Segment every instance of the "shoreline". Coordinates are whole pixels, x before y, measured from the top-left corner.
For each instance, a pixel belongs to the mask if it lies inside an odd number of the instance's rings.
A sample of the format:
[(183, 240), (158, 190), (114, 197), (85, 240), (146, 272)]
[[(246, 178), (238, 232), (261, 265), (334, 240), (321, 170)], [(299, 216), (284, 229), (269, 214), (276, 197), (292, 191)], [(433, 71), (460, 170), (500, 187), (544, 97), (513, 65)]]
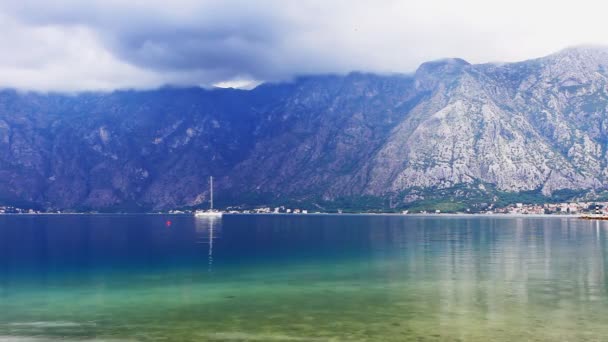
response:
[[(296, 214), (292, 213), (224, 213), (223, 216), (294, 216), (299, 217), (304, 216), (384, 216), (407, 217), (461, 218), (468, 217), (487, 217), (510, 218), (571, 218), (591, 220), (608, 220), (608, 216), (597, 216), (581, 214), (576, 215), (572, 214), (520, 214), (498, 213), (486, 214), (488, 213), (416, 213), (409, 214), (395, 213), (377, 213), (359, 212), (357, 213), (309, 213), (305, 214), (299, 213)], [(148, 215), (190, 216), (194, 217), (193, 213), (166, 213), (162, 212), (144, 213), (89, 213), (83, 212), (81, 213), (0, 213), (0, 217), (3, 216), (65, 216), (78, 215), (83, 216), (87, 215), (94, 216)]]

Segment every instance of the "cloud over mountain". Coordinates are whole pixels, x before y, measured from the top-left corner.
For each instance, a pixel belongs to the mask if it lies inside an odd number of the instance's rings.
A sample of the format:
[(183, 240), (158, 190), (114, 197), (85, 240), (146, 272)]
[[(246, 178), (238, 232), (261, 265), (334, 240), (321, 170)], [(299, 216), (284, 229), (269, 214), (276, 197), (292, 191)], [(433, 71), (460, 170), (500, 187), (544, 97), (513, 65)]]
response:
[(439, 0), (419, 1), (274, 1), (270, 0), (252, 1), (229, 0), (225, 1), (102, 1), (52, 0), (43, 2), (27, 0), (18, 2), (1, 0), (0, 17), (3, 27), (0, 37), (4, 52), (0, 58), (0, 86), (27, 89), (64, 91), (127, 88), (148, 88), (168, 84), (211, 86), (218, 83), (229, 84), (253, 80), (286, 80), (298, 74), (319, 73), (340, 73), (356, 70), (379, 72), (412, 72), (422, 61), (455, 56), (475, 62), (502, 60), (510, 61), (543, 55), (569, 45), (608, 43), (603, 30), (602, 12), (591, 0), (582, 0), (575, 7), (550, 1), (492, 1), (466, 0), (458, 2)]

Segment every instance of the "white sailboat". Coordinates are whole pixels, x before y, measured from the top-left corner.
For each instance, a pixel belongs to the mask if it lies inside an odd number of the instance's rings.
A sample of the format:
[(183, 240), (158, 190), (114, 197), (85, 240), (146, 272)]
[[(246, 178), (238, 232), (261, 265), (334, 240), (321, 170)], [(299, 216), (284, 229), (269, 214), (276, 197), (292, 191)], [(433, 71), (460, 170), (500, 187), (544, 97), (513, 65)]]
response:
[(194, 213), (195, 216), (200, 217), (222, 217), (223, 213), (221, 211), (215, 210), (213, 208), (213, 178), (214, 177), (210, 176), (210, 206), (209, 210), (196, 210)]

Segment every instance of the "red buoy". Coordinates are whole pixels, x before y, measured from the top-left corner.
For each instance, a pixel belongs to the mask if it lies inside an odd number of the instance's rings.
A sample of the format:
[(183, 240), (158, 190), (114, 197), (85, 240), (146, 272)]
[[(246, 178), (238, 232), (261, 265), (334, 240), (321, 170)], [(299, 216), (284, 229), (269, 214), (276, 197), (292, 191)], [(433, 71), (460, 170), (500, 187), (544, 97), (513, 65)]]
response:
[(167, 227), (170, 227), (172, 224), (173, 223), (169, 220), (167, 220), (165, 224), (166, 224)]

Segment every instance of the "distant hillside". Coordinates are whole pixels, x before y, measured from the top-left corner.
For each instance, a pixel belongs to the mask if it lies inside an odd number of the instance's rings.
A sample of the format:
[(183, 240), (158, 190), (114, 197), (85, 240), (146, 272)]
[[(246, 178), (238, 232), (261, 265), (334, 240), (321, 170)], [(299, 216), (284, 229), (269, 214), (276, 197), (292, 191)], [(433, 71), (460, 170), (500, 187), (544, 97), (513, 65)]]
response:
[(44, 208), (114, 210), (145, 210), (203, 206), (208, 196), (207, 176), (216, 176), (217, 201), (223, 205), (297, 203), (312, 207), (358, 206), (362, 208), (436, 206), (455, 200), (458, 206), (523, 199), (533, 202), (547, 198), (561, 199), (602, 193), (608, 187), (608, 50), (600, 48), (573, 48), (539, 59), (516, 63), (472, 65), (458, 58), (425, 63), (412, 75), (378, 75), (355, 73), (344, 76), (306, 76), (287, 84), (266, 84), (249, 91), (227, 89), (167, 88), (151, 91), (119, 91), (111, 93), (85, 93), (74, 95), (21, 93), (11, 90), (0, 91), (0, 204), (18, 204)]

